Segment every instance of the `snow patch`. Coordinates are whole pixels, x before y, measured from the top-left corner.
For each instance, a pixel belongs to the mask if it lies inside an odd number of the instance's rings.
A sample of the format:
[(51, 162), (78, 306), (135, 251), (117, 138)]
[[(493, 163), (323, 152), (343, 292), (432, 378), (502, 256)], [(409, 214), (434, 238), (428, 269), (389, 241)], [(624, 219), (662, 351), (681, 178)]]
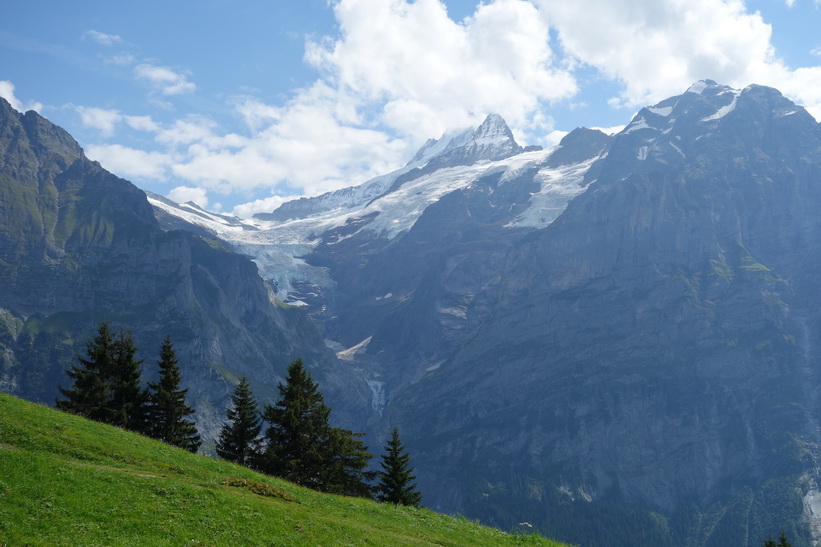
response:
[(427, 372), (431, 372), (439, 369), (441, 366), (445, 361), (444, 360), (430, 366), (425, 369)]
[(337, 358), (344, 361), (353, 361), (357, 353), (362, 350), (366, 349), (372, 338), (373, 337), (369, 337), (364, 340), (350, 348), (337, 352)]
[(367, 379), (366, 382), (371, 392), (371, 406), (381, 417), (382, 410), (384, 409), (386, 401), (386, 394), (384, 388), (384, 382), (372, 379)]
[(706, 122), (718, 120), (724, 117), (735, 109), (737, 102), (738, 97), (739, 96), (735, 95), (732, 100), (729, 104), (722, 107), (714, 114), (710, 116), (701, 119), (701, 122)]
[(650, 146), (643, 146), (639, 148), (637, 155), (637, 159), (640, 161), (645, 161), (648, 156), (649, 152), (651, 148)]
[(685, 155), (679, 147), (672, 142), (669, 142), (669, 143), (682, 157), (686, 157)]
[(437, 309), (437, 313), (442, 314), (449, 315), (463, 319), (466, 319), (467, 315), (465, 309), (458, 307), (451, 307), (445, 308), (441, 307)]
[(508, 228), (528, 227), (533, 228), (542, 228), (550, 224), (563, 213), (570, 201), (575, 197), (585, 191), (587, 187), (583, 186), (585, 174), (597, 158), (592, 158), (582, 163), (571, 165), (564, 165), (557, 168), (544, 168), (538, 172), (534, 180), (542, 182), (540, 191), (532, 195), (529, 207), (520, 215), (504, 227)]
[(700, 95), (706, 90), (709, 85), (706, 81), (702, 80), (695, 83), (688, 88), (685, 93), (692, 93)]
[(663, 117), (667, 117), (671, 114), (673, 110), (673, 106), (663, 107), (653, 106), (655, 107), (648, 107), (648, 110), (652, 113)]
[(621, 133), (625, 135), (644, 129), (654, 129), (648, 125), (646, 120), (642, 117), (635, 120)]

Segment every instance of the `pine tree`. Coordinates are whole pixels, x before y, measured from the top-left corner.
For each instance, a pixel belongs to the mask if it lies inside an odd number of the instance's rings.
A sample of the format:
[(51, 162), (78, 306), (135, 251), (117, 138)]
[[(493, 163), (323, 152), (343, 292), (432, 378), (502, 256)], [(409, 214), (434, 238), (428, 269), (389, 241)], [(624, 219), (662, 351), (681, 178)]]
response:
[(329, 423), (330, 408), (324, 404), (324, 399), (301, 360), (297, 359), (289, 365), (286, 383), (279, 385), (280, 396), (275, 405), (266, 405), (263, 415), (269, 425), (265, 433), (266, 445), (259, 464), (263, 471), (320, 491), (366, 495), (370, 491), (364, 481), (368, 476), (364, 469), (370, 457), (358, 435), (349, 431), (331, 427)]
[(394, 426), (391, 438), (386, 445), (381, 464), (382, 471), (378, 473), (379, 483), (376, 487), (377, 500), (402, 505), (420, 506), (422, 494), (416, 491), (415, 476), (410, 473), (414, 470), (409, 468), (410, 456), (406, 452), (399, 438), (398, 428)]
[(136, 359), (137, 348), (130, 332), (121, 328), (117, 339), (111, 332), (109, 323), (104, 321), (98, 327), (97, 334), (87, 345), (87, 359), (77, 355), (79, 365), (72, 365), (67, 374), (73, 381), (73, 385), (70, 389), (59, 388), (65, 399), (55, 401), (59, 409), (81, 415), (90, 419), (137, 431), (141, 429), (145, 400), (145, 393), (140, 387), (141, 367), (142, 361)]
[(365, 470), (373, 456), (367, 452), (367, 447), (361, 439), (365, 434), (339, 428), (332, 428), (327, 460), (322, 471), (322, 481), (324, 485), (324, 491), (343, 495), (372, 498), (373, 490), (370, 484), (376, 477), (376, 472)]
[(137, 349), (131, 332), (121, 328), (117, 339), (113, 345), (113, 368), (111, 372), (110, 416), (109, 423), (135, 431), (143, 432), (144, 424), (144, 416), (146, 401), (146, 392), (140, 387), (142, 360), (136, 360)]
[(232, 407), (227, 410), (228, 423), (223, 424), (216, 446), (216, 452), (221, 458), (244, 465), (254, 464), (258, 458), (261, 442), (259, 438), (261, 430), (261, 425), (258, 406), (251, 392), (247, 377), (243, 376), (240, 380), (232, 397)]
[(329, 420), (330, 408), (326, 406), (322, 395), (304, 367), (300, 358), (289, 365), (286, 383), (278, 386), (280, 397), (274, 406), (266, 405), (263, 415), (265, 420), (269, 423), (265, 436), (267, 443), (261, 464), (264, 471), (304, 486), (321, 489), (322, 483), (321, 473), (324, 460), (324, 453), (330, 437), (330, 429)]
[(98, 421), (105, 422), (109, 416), (108, 408), (109, 394), (109, 385), (108, 379), (114, 366), (113, 361), (113, 353), (114, 339), (109, 328), (109, 323), (104, 321), (98, 327), (97, 335), (87, 343), (86, 358), (77, 355), (78, 364), (74, 364), (66, 373), (73, 381), (73, 387), (66, 389), (59, 386), (59, 390), (65, 399), (57, 399), (56, 404), (58, 409)]
[(792, 547), (792, 543), (788, 539), (785, 532), (782, 530), (779, 537), (779, 541), (777, 544), (772, 537), (772, 535), (768, 536), (763, 545), (763, 547)]
[(148, 424), (147, 433), (152, 437), (177, 447), (184, 448), (192, 452), (196, 452), (201, 444), (201, 439), (192, 420), (186, 418), (195, 412), (186, 402), (187, 389), (180, 389), (181, 376), (170, 335), (166, 337), (161, 347), (159, 365), (160, 377), (158, 382), (149, 384), (147, 415)]

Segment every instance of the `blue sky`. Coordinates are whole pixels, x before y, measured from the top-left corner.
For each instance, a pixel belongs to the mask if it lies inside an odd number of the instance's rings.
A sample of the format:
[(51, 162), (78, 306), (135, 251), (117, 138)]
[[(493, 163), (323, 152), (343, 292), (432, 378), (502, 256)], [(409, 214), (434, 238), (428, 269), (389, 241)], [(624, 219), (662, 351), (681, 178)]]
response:
[(753, 83), (775, 86), (821, 120), (821, 6), (817, 0), (589, 0), (415, 0), (284, 0), (112, 1), (4, 0), (0, 22), (0, 94), (20, 110), (33, 108), (74, 135), (92, 159), (144, 189), (242, 216), (271, 210), (284, 200), (352, 185), (403, 165), (426, 139), (439, 137), (446, 129), (477, 125), (488, 112), (502, 113), (521, 143), (549, 145), (576, 126), (609, 128), (625, 124), (640, 107), (680, 93), (696, 80), (709, 78), (737, 88)]

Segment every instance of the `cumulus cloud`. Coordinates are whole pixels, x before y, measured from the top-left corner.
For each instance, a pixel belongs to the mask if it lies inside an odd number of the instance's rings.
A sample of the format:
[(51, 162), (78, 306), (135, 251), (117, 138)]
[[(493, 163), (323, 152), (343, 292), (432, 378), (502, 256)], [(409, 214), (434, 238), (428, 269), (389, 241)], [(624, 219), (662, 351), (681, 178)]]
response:
[(187, 79), (187, 75), (175, 71), (168, 67), (158, 66), (148, 63), (143, 63), (134, 67), (134, 72), (138, 79), (145, 81), (155, 89), (164, 95), (169, 96), (191, 93), (196, 90), (196, 85)]
[[(228, 132), (208, 117), (190, 116), (162, 125), (147, 117), (126, 116), (116, 111), (87, 111), (87, 124), (109, 135), (119, 123), (154, 134), (159, 152), (145, 152), (125, 147), (99, 146), (89, 149), (111, 170), (123, 175), (164, 180), (173, 177), (183, 183), (172, 192), (208, 203), (208, 193), (249, 195), (262, 191), (272, 195), (236, 207), (233, 213), (242, 216), (273, 209), (287, 199), (273, 194), (313, 195), (358, 183), (402, 165), (422, 142), (449, 129), (476, 124), (490, 111), (501, 114), (524, 143), (554, 144), (564, 133), (556, 128), (550, 113), (552, 106), (572, 107), (583, 81), (586, 86), (592, 72), (598, 82), (617, 83), (619, 89), (609, 103), (614, 107), (634, 109), (683, 92), (693, 81), (708, 78), (739, 88), (754, 83), (776, 86), (821, 119), (821, 67), (789, 68), (772, 46), (772, 29), (759, 12), (749, 12), (743, 0), (580, 0), (557, 2), (550, 0), (491, 0), (480, 3), (469, 17), (454, 22), (440, 0), (330, 0), (338, 25), (337, 35), (307, 40), (304, 61), (318, 70), (318, 80), (295, 91), (281, 104), (270, 104), (250, 96), (238, 96), (229, 100), (246, 131), (242, 134)], [(187, 73), (130, 58), (136, 76), (153, 87), (155, 98), (196, 91)]]
[(168, 198), (178, 203), (182, 203), (191, 202), (204, 209), (208, 207), (209, 202), (206, 189), (198, 187), (192, 187), (180, 186), (171, 190), (168, 194)]
[(123, 117), (119, 111), (92, 107), (79, 106), (75, 108), (81, 117), (81, 120), (84, 126), (94, 128), (100, 131), (103, 136), (108, 137), (113, 136), (116, 126), (122, 121)]
[(133, 64), (138, 61), (133, 55), (129, 53), (121, 53), (119, 54), (105, 58), (105, 62), (116, 65), (125, 66)]
[(258, 213), (270, 212), (276, 209), (285, 202), (295, 199), (300, 196), (292, 196), (286, 197), (276, 196), (272, 196), (267, 198), (259, 199), (243, 204), (236, 206), (231, 213), (232, 214), (241, 218), (249, 218)]
[(708, 78), (731, 85), (745, 85), (766, 71), (767, 66), (777, 62), (771, 42), (771, 29), (758, 12), (749, 14), (741, 0), (667, 0), (614, 0), (604, 3), (593, 0), (579, 0), (572, 2), (552, 2), (548, 0), (536, 0), (545, 22), (555, 28), (565, 52), (596, 68), (607, 77), (620, 81), (625, 86), (618, 102), (629, 107), (641, 106), (680, 92), (697, 80)]
[[(568, 98), (577, 91), (576, 81), (570, 73), (556, 66), (547, 28), (530, 2), (519, 0), (502, 0), (480, 5), (472, 16), (458, 23), (449, 18), (445, 7), (439, 0), (418, 0), (412, 3), (401, 0), (340, 0), (333, 5), (341, 36), (335, 40), (308, 41), (305, 59), (322, 71), (328, 83), (342, 94), (348, 94), (376, 108), (375, 116), (379, 122), (418, 141), (441, 133), (446, 129), (476, 123), (489, 112), (499, 113), (514, 125), (526, 125), (529, 114), (547, 102)], [(351, 111), (340, 122), (357, 122), (362, 111)]]
[(99, 130), (102, 136), (107, 137), (113, 136), (118, 125), (123, 122), (133, 129), (140, 131), (151, 132), (160, 132), (160, 126), (149, 116), (134, 116), (124, 115), (115, 109), (105, 109), (94, 107), (77, 106), (75, 109), (80, 114), (82, 124), (86, 127), (90, 127)]
[[(250, 97), (236, 98), (234, 106), (252, 134), (247, 137), (216, 134), (217, 128), (202, 120), (183, 120), (159, 134), (158, 140), (178, 148), (186, 145), (185, 158), (172, 167), (173, 174), (198, 186), (221, 192), (287, 186), (312, 195), (356, 184), (402, 165), (425, 139), (442, 134), (446, 129), (479, 123), (488, 112), (501, 113), (521, 136), (532, 130), (550, 134), (554, 122), (540, 110), (550, 103), (571, 97), (578, 89), (573, 75), (557, 63), (547, 29), (532, 3), (521, 0), (503, 0), (479, 5), (474, 15), (458, 23), (448, 17), (445, 6), (437, 0), (392, 0), (340, 0), (333, 5), (341, 33), (336, 39), (326, 38), (307, 41), (305, 60), (320, 71), (321, 78), (299, 91), (283, 106), (271, 105)], [(235, 214), (249, 215), (280, 203), (283, 198), (273, 196), (236, 207)]]
[(548, 0), (534, 0), (546, 24), (555, 29), (564, 51), (582, 63), (597, 68), (604, 76), (622, 83), (623, 89), (619, 96), (612, 99), (611, 105), (635, 108), (680, 93), (695, 81), (708, 78), (735, 87), (743, 87), (751, 83), (775, 86), (812, 110), (819, 104), (814, 89), (801, 87), (819, 83), (818, 66), (792, 70), (779, 58), (771, 40), (772, 29), (759, 12), (750, 13), (742, 0), (665, 0), (614, 0), (604, 3), (594, 0), (577, 0), (573, 2), (555, 2)]
[(83, 33), (83, 38), (97, 43), (102, 45), (109, 46), (123, 42), (122, 36), (104, 33), (94, 30), (89, 30)]
[(124, 120), (131, 128), (139, 131), (152, 132), (158, 132), (160, 129), (160, 125), (153, 120), (150, 116), (124, 116)]
[(15, 87), (12, 82), (4, 80), (0, 80), (0, 96), (7, 100), (14, 109), (20, 112), (24, 112), (30, 110), (41, 111), (43, 107), (42, 103), (36, 102), (29, 102), (25, 103), (19, 100), (15, 95)]
[(159, 152), (148, 152), (123, 146), (118, 144), (104, 144), (102, 145), (90, 145), (86, 147), (86, 155), (91, 159), (97, 161), (110, 172), (127, 179), (148, 179), (165, 180), (168, 170), (175, 161), (171, 154)]

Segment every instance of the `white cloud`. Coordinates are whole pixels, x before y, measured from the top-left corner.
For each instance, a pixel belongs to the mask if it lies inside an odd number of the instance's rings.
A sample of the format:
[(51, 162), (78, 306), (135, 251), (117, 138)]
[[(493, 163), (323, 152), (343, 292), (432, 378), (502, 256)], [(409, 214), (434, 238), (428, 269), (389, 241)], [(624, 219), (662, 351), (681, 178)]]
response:
[(139, 131), (152, 132), (157, 132), (160, 130), (160, 126), (149, 116), (124, 116), (124, 120), (131, 128)]
[(77, 106), (75, 109), (80, 114), (82, 123), (86, 127), (90, 127), (99, 130), (102, 136), (107, 137), (113, 136), (117, 126), (124, 121), (130, 127), (135, 130), (149, 132), (160, 132), (161, 128), (150, 116), (136, 116), (124, 115), (115, 109), (105, 109), (94, 107)]
[(180, 186), (173, 189), (169, 192), (167, 197), (173, 201), (180, 203), (192, 202), (204, 209), (208, 206), (209, 199), (208, 198), (206, 189), (199, 187), (192, 187)]
[(116, 127), (123, 119), (122, 115), (119, 111), (92, 107), (77, 106), (75, 110), (80, 114), (83, 125), (89, 127), (99, 130), (103, 136), (108, 137), (113, 135)]
[[(333, 5), (342, 36), (336, 40), (311, 41), (307, 45), (306, 60), (323, 71), (329, 84), (341, 94), (346, 94), (376, 109), (375, 116), (378, 121), (417, 141), (440, 134), (446, 129), (479, 122), (486, 113), (497, 112), (514, 125), (526, 125), (529, 114), (546, 102), (568, 98), (576, 92), (576, 82), (571, 74), (555, 66), (547, 29), (532, 3), (520, 0), (501, 0), (479, 5), (473, 15), (460, 23), (449, 19), (445, 6), (437, 0), (418, 0), (412, 3), (402, 0), (340, 0)], [(361, 109), (339, 120), (348, 123), (360, 121)]]
[(259, 199), (246, 203), (238, 205), (232, 210), (231, 214), (241, 218), (249, 218), (258, 213), (270, 213), (286, 202), (296, 198), (300, 196), (280, 197), (282, 196), (272, 196), (267, 198)]
[(102, 45), (109, 46), (123, 42), (122, 36), (103, 33), (95, 30), (89, 30), (82, 34), (84, 39), (90, 40)]
[(14, 109), (20, 112), (24, 112), (30, 110), (41, 111), (43, 107), (42, 103), (36, 102), (32, 102), (24, 103), (15, 96), (15, 85), (9, 81), (4, 80), (0, 80), (0, 96), (6, 99)]
[(252, 97), (241, 97), (234, 100), (234, 105), (237, 111), (241, 116), (249, 129), (255, 132), (261, 128), (275, 122), (279, 119), (279, 108), (266, 104)]
[(195, 92), (196, 88), (195, 84), (187, 80), (187, 75), (175, 71), (170, 68), (147, 63), (143, 63), (134, 67), (134, 73), (138, 78), (147, 82), (154, 88), (164, 95), (169, 96)]
[(136, 58), (132, 55), (128, 53), (122, 53), (109, 57), (105, 58), (105, 62), (112, 64), (123, 66), (134, 64), (136, 62)]
[(535, 0), (546, 23), (557, 31), (560, 42), (567, 53), (623, 85), (622, 93), (610, 103), (615, 106), (638, 107), (680, 93), (696, 80), (711, 79), (738, 88), (754, 83), (776, 87), (812, 110), (818, 108), (817, 88), (802, 88), (801, 84), (813, 84), (818, 81), (815, 72), (820, 67), (811, 67), (792, 70), (779, 58), (771, 41), (772, 29), (759, 12), (749, 13), (743, 0), (614, 0), (604, 3), (597, 0), (576, 0), (572, 2), (555, 2), (548, 0)]
[(91, 145), (86, 147), (86, 155), (91, 159), (99, 162), (104, 168), (118, 176), (128, 179), (153, 179), (162, 180), (166, 178), (167, 172), (173, 162), (173, 158), (169, 153), (149, 152), (126, 147), (118, 144), (105, 145)]
[(548, 0), (535, 0), (547, 22), (558, 31), (558, 37), (567, 53), (596, 68), (608, 77), (622, 82), (625, 86), (618, 102), (631, 107), (647, 104), (681, 92), (696, 80), (710, 78), (722, 83), (742, 87), (765, 72), (768, 66), (776, 62), (775, 53), (770, 41), (771, 28), (758, 13), (749, 14), (741, 0), (614, 0), (604, 3), (594, 0), (577, 0), (573, 2), (552, 2)]
[[(333, 5), (340, 27), (340, 38), (308, 41), (305, 59), (321, 71), (322, 77), (311, 85), (297, 91), (286, 104), (277, 107), (249, 97), (234, 98), (234, 107), (252, 133), (248, 136), (220, 134), (218, 126), (206, 118), (186, 118), (159, 130), (156, 141), (174, 151), (173, 175), (197, 187), (224, 193), (276, 188), (283, 184), (312, 195), (352, 185), (400, 166), (423, 141), (448, 129), (478, 123), (488, 112), (500, 112), (521, 136), (529, 130), (552, 131), (552, 119), (538, 111), (547, 103), (568, 98), (577, 90), (572, 74), (556, 66), (547, 29), (532, 4), (521, 0), (502, 0), (480, 5), (474, 15), (459, 24), (450, 19), (443, 4), (437, 0), (392, 0), (340, 0)], [(270, 197), (237, 207), (237, 214), (271, 209), (283, 198)]]
[[(115, 111), (88, 111), (86, 124), (111, 133), (119, 122), (138, 130), (152, 132), (162, 152), (146, 152), (124, 147), (98, 145), (88, 150), (119, 175), (164, 180), (173, 177), (183, 182), (174, 195), (192, 195), (207, 204), (208, 193), (252, 195), (256, 192), (313, 195), (358, 183), (402, 165), (426, 138), (439, 136), (446, 129), (476, 124), (490, 111), (503, 115), (520, 141), (550, 145), (562, 137), (549, 113), (554, 104), (572, 109), (579, 87), (576, 75), (596, 72), (594, 84), (617, 82), (622, 88), (609, 103), (616, 108), (643, 106), (682, 92), (696, 80), (709, 78), (738, 88), (755, 82), (780, 88), (789, 97), (804, 104), (818, 118), (821, 113), (821, 67), (789, 68), (777, 55), (771, 41), (771, 28), (758, 12), (749, 13), (742, 0), (575, 0), (567, 3), (550, 0), (493, 0), (479, 4), (472, 15), (459, 22), (452, 20), (440, 0), (332, 0), (340, 32), (336, 36), (308, 40), (304, 60), (320, 71), (318, 80), (296, 91), (284, 104), (269, 104), (248, 95), (229, 100), (248, 131), (243, 135), (227, 132), (209, 118), (192, 115), (161, 126), (148, 116), (127, 116)], [(151, 99), (196, 91), (185, 73), (147, 62), (134, 66), (134, 74), (155, 89)], [(273, 209), (288, 198), (270, 196), (234, 207), (240, 217)]]
[(623, 125), (616, 125), (618, 126), (602, 127), (591, 127), (591, 129), (600, 131), (608, 135), (613, 135), (618, 133), (622, 131), (627, 126)]

